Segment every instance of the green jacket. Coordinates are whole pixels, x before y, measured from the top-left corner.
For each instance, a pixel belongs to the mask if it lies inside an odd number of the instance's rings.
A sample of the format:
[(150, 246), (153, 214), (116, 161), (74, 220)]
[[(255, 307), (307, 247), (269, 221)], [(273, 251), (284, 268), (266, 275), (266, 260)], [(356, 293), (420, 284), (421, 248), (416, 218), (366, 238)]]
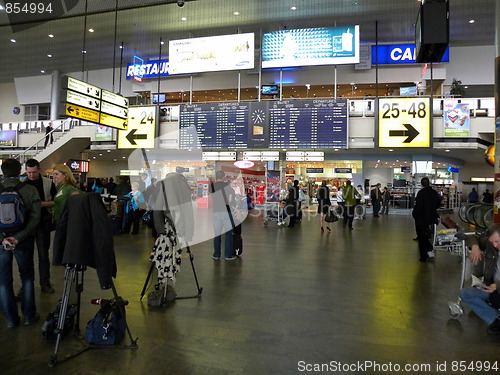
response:
[[(35, 231), (39, 224), (41, 215), (41, 210), (39, 194), (36, 188), (27, 184), (23, 184), (23, 186), (19, 191), (25, 207), (27, 215), (26, 222), (23, 229), (20, 230), (12, 235), (18, 242), (22, 242), (27, 238), (35, 233)], [(20, 182), (19, 178), (5, 178), (2, 182), (3, 187), (13, 187)], [(0, 233), (0, 242), (6, 237), (5, 233)]]
[(356, 203), (356, 199), (361, 199), (361, 196), (357, 189), (356, 189), (351, 185), (347, 185), (343, 190), (343, 196), (345, 203), (346, 206), (355, 206), (357, 202)]

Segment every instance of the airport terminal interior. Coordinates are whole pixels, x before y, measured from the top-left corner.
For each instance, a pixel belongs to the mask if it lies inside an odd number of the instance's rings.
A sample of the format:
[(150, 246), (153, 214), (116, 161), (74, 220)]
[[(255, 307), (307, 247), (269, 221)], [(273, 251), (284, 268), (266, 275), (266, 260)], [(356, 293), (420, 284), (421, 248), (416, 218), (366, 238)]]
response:
[[(188, 186), (196, 236), (188, 241), (179, 235), (180, 269), (169, 283), (177, 297), (162, 308), (148, 305), (148, 297), (155, 289), (158, 273), (149, 257), (156, 251), (151, 226), (142, 218), (136, 234), (124, 229), (124, 210), (107, 188), (103, 193), (117, 269), (114, 287), (124, 301), (128, 330), (119, 346), (89, 346), (85, 338), (87, 324), (101, 308), (94, 300), (114, 298), (112, 289), (102, 289), (96, 270), (90, 264), (78, 273), (77, 283), (70, 283), (62, 265), (51, 265), (52, 293), (43, 292), (39, 283), (38, 257), (35, 250), (35, 300), (40, 319), (33, 324), (7, 328), (7, 320), (0, 316), (0, 374), (82, 374), (256, 375), (271, 374), (494, 374), (500, 372), (500, 335), (487, 334), (488, 326), (458, 298), (462, 286), (470, 282), (466, 243), (455, 233), (482, 234), (498, 215), (488, 193), (500, 196), (498, 161), (495, 156), (500, 94), (500, 1), (495, 0), (108, 0), (62, 0), (0, 4), (0, 159), (39, 159), (43, 175), (51, 178), (56, 164), (66, 163), (82, 190), (89, 191), (98, 179), (151, 182), (182, 173)], [(243, 252), (235, 257), (214, 259), (211, 183), (220, 169), (239, 197)], [(432, 241), (435, 257), (421, 262), (412, 211), (422, 178), (427, 176), (440, 197), (441, 220)], [(349, 180), (362, 194), (351, 229), (341, 219), (321, 227), (316, 190), (324, 181), (329, 188), (332, 206), (341, 207), (341, 190)], [(58, 337), (43, 337), (42, 329), (67, 290), (76, 309), (72, 327)], [(288, 190), (295, 179), (303, 192), (302, 219), (292, 227), (283, 210)], [(369, 191), (379, 182), (391, 192), (387, 214), (375, 215)], [(15, 260), (12, 274), (15, 294), (22, 285)], [(456, 229), (445, 226), (447, 218), (459, 224)], [(478, 191), (477, 203), (472, 204), (471, 191)], [(182, 194), (171, 189), (166, 195)]]

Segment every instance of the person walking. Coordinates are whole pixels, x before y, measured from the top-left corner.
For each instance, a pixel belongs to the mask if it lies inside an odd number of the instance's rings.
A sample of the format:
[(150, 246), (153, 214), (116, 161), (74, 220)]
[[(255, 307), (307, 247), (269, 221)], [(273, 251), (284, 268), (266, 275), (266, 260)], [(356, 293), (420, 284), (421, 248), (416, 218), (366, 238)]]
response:
[(479, 199), (479, 196), (475, 188), (472, 188), (472, 191), (468, 194), (469, 203), (477, 203)]
[(352, 185), (350, 180), (348, 180), (344, 189), (343, 190), (344, 205), (344, 209), (343, 227), (344, 229), (348, 226), (350, 230), (353, 230), (353, 223), (355, 207), (356, 207), (357, 199), (360, 199), (361, 197), (359, 193)]
[(417, 194), (414, 207), (412, 213), (415, 223), (420, 255), (420, 261), (423, 262), (434, 258), (433, 245), (430, 241), (431, 235), (431, 226), (438, 223), (439, 216), (437, 210), (440, 206), (441, 200), (439, 195), (430, 185), (429, 178), (425, 177), (421, 179), (422, 189)]
[[(0, 249), (0, 304), (2, 312), (6, 319), (8, 328), (13, 328), (21, 324), (13, 288), (13, 258), (17, 262), (23, 290), (21, 304), (21, 310), (24, 317), (24, 325), (31, 325), (39, 320), (39, 315), (36, 311), (34, 288), (34, 236), (40, 220), (40, 198), (36, 188), (24, 183), (18, 192), (22, 199), (26, 212), (24, 224), (21, 229), (6, 233), (0, 233), (1, 244)], [(1, 168), (4, 176), (3, 187), (16, 187), (20, 182), (21, 163), (15, 159), (7, 159), (2, 162)]]
[[(321, 186), (317, 190), (318, 211), (317, 211), (320, 216), (320, 228), (321, 232), (324, 232), (324, 219), (330, 209), (331, 205), (330, 196), (330, 191), (327, 185), (327, 181), (323, 180)], [(326, 229), (331, 233), (331, 228), (326, 223)]]
[(382, 194), (380, 190), (381, 185), (382, 184), (378, 183), (377, 184), (372, 186), (370, 193), (370, 197), (372, 205), (373, 211), (373, 217), (379, 217), (379, 213), (381, 205)]
[(298, 217), (298, 209), (299, 187), (299, 181), (294, 179), (293, 186), (289, 189), (285, 207), (285, 212), (289, 218), (289, 222), (288, 227), (294, 227), (296, 221)]
[(53, 129), (51, 125), (51, 123), (50, 123), (46, 126), (45, 131), (45, 137), (44, 148), (45, 148), (50, 144), (48, 143), (52, 144), (54, 140), (53, 137)]
[(28, 159), (25, 165), (27, 177), (23, 183), (33, 186), (37, 189), (41, 203), (41, 218), (35, 233), (35, 241), (37, 249), (38, 259), (39, 280), (42, 293), (55, 293), (50, 281), (50, 267), (49, 250), (51, 243), (51, 232), (53, 229), (53, 216), (54, 198), (57, 193), (57, 189), (51, 179), (42, 176), (39, 162), (35, 159)]

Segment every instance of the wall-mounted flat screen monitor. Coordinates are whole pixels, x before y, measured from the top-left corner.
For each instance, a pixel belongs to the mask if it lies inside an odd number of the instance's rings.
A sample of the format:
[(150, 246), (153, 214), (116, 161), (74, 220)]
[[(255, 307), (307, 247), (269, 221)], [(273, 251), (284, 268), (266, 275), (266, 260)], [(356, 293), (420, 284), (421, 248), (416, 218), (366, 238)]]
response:
[(161, 103), (165, 103), (166, 101), (166, 94), (153, 94), (153, 95), (152, 103), (154, 104)]
[(416, 86), (412, 86), (410, 87), (400, 87), (400, 96), (416, 96), (417, 94), (417, 88)]
[(279, 86), (277, 85), (262, 85), (261, 88), (261, 94), (264, 95), (278, 95), (279, 93)]
[(262, 68), (272, 68), (319, 65), (354, 64), (359, 62), (359, 26), (350, 25), (352, 26), (315, 28), (301, 29), (288, 29), (264, 33), (262, 41)]

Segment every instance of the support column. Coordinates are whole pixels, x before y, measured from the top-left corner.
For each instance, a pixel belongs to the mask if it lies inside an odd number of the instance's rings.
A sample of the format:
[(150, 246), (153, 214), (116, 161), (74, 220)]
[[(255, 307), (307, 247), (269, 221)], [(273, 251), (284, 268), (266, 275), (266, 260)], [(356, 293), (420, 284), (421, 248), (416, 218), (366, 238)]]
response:
[(50, 121), (57, 120), (59, 117), (59, 106), (60, 102), (61, 82), (61, 73), (58, 71), (53, 71), (52, 74), (51, 95)]

